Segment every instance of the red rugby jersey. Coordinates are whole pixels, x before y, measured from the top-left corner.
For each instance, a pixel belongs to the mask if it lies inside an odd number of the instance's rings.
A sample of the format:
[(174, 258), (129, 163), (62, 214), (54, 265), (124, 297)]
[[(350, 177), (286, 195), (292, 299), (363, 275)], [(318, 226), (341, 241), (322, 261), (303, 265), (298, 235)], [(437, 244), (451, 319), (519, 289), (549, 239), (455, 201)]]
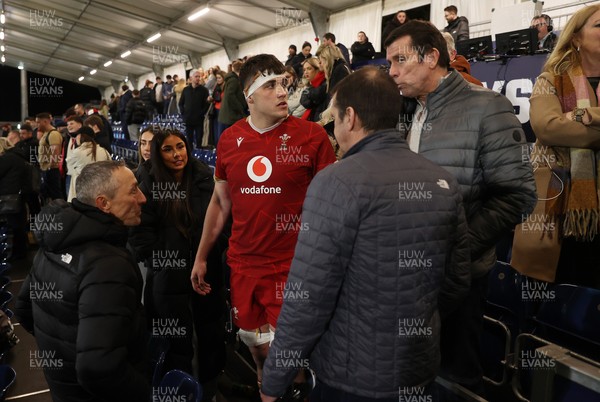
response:
[(249, 276), (260, 277), (288, 270), (292, 260), (299, 230), (303, 230), (301, 220), (302, 206), (308, 186), (316, 173), (335, 161), (333, 149), (325, 131), (316, 124), (290, 116), (274, 129), (262, 134), (254, 130), (246, 120), (240, 120), (224, 132), (218, 143), (215, 177), (227, 181), (231, 194), (233, 223), (228, 254), (228, 262), (233, 271)]

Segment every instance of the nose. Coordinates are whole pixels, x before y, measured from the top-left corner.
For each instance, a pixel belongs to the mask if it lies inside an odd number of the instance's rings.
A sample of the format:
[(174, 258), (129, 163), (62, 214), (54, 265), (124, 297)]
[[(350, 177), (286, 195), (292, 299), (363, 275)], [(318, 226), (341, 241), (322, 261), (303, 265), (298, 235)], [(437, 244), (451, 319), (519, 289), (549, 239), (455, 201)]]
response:
[(145, 196), (142, 191), (138, 188), (137, 191), (137, 201), (139, 205), (144, 204), (145, 204), (147, 200)]
[(287, 88), (282, 84), (284, 83), (277, 83), (276, 86), (276, 93), (278, 97), (284, 96), (287, 95)]
[(389, 75), (393, 78), (397, 78), (399, 75), (399, 70), (397, 67), (396, 63), (391, 62), (389, 70)]

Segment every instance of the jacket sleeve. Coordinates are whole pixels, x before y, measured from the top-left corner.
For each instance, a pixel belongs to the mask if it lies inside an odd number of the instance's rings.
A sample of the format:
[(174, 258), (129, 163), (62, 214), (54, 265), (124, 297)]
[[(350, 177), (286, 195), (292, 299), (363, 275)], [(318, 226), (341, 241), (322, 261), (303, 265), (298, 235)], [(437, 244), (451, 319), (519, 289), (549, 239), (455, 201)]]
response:
[(457, 29), (457, 37), (456, 41), (466, 40), (469, 39), (469, 24), (467, 19), (463, 17), (461, 17)]
[(326, 99), (327, 94), (326, 91), (326, 86), (325, 81), (320, 86), (315, 88), (311, 86), (305, 89), (302, 94), (300, 101), (301, 105), (308, 109), (313, 109), (317, 107), (323, 103)]
[(34, 324), (33, 317), (32, 304), (30, 294), (31, 272), (26, 278), (22, 284), (15, 306), (15, 314), (18, 318), (19, 322), (24, 329), (29, 333), (34, 334)]
[(229, 105), (230, 105), (234, 115), (246, 115), (245, 110), (246, 112), (247, 106), (246, 101), (243, 93), (240, 87), (238, 90), (239, 81), (235, 80), (228, 83), (225, 87), (225, 92), (224, 97), (230, 99)]
[(531, 166), (526, 157), (527, 147), (524, 134), (520, 123), (514, 114), (512, 104), (502, 95), (493, 93), (494, 98), (488, 103), (480, 124), (480, 145), (479, 164), (481, 168), (485, 187), (480, 212), (471, 218), (469, 225), (471, 256), (472, 260), (476, 260), (497, 243), (502, 236), (522, 221), (522, 217), (532, 211), (537, 201), (536, 189)]
[(581, 123), (567, 119), (562, 110), (553, 82), (553, 76), (548, 73), (544, 73), (537, 78), (530, 100), (530, 120), (534, 133), (541, 143), (547, 146), (555, 146), (600, 149), (600, 107), (590, 107), (586, 110), (592, 118), (591, 124), (587, 126)]
[(135, 286), (137, 279), (133, 270), (138, 267), (127, 267), (123, 265), (134, 263), (119, 259), (112, 258), (90, 263), (91, 267), (85, 273), (80, 282), (78, 307), (79, 317), (76, 345), (76, 369), (78, 382), (90, 393), (104, 400), (130, 400), (131, 396), (135, 395), (136, 400), (149, 400), (151, 393), (150, 385), (144, 374), (140, 372), (128, 362), (128, 344), (135, 340), (135, 327), (139, 322), (139, 302)]
[(358, 226), (359, 212), (358, 203), (351, 191), (345, 184), (328, 174), (326, 170), (315, 177), (309, 186), (303, 208), (302, 225), (308, 229), (300, 232), (287, 283), (294, 289), (299, 289), (309, 296), (301, 302), (285, 301), (285, 295), (274, 340), (270, 348), (263, 374), (262, 392), (267, 395), (281, 396), (292, 381), (299, 367), (292, 367), (279, 357), (292, 355), (307, 359), (318, 340), (324, 332), (334, 312), (346, 269), (349, 263)]
[(451, 245), (444, 276), (438, 298), (438, 308), (442, 319), (456, 309), (467, 294), (469, 290), (471, 281), (471, 267), (470, 250), (468, 238), (468, 228), (462, 202), (462, 198), (458, 189), (458, 184), (455, 183), (456, 219), (455, 235), (450, 239)]
[(179, 99), (178, 105), (180, 110), (180, 113), (183, 117), (185, 114), (185, 103), (186, 93), (185, 88), (184, 88)]
[(125, 119), (127, 123), (128, 124), (132, 123), (131, 122), (134, 106), (134, 103), (133, 98), (129, 100), (125, 108)]

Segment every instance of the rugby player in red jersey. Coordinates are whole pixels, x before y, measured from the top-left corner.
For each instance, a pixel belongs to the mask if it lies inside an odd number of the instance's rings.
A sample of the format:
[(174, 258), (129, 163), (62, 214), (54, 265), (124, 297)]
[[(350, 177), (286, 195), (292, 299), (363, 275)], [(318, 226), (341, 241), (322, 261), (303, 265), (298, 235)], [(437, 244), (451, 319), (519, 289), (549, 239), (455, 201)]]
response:
[(202, 236), (192, 272), (191, 281), (195, 291), (203, 295), (211, 292), (211, 286), (205, 281), (207, 256), (231, 214), (233, 224), (227, 257), (231, 272), (231, 297), (234, 322), (240, 329), (239, 337), (249, 348), (256, 363), (259, 386), (262, 378), (262, 369), (286, 292), (285, 286), (299, 231), (303, 230), (301, 220), (302, 205), (310, 181), (319, 171), (335, 161), (333, 149), (325, 131), (317, 124), (288, 115), (286, 78), (283, 64), (272, 55), (262, 54), (249, 58), (240, 71), (240, 78), (251, 116), (237, 122), (225, 131), (218, 142), (214, 192), (206, 214)]

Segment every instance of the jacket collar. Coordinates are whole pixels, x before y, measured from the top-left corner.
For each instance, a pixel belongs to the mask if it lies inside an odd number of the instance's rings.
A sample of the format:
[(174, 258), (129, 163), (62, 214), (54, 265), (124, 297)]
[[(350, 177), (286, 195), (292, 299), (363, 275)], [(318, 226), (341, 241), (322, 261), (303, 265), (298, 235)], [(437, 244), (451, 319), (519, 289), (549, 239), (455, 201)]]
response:
[(369, 134), (354, 145), (346, 152), (342, 159), (344, 159), (350, 156), (363, 151), (368, 151), (384, 149), (388, 149), (392, 147), (404, 148), (408, 149), (408, 145), (405, 140), (401, 137), (401, 133), (394, 129), (388, 129)]
[(446, 78), (442, 80), (442, 81), (435, 90), (428, 95), (426, 104), (429, 111), (434, 111), (443, 108), (448, 100), (448, 98), (453, 96), (453, 94), (463, 89), (469, 85), (457, 71), (452, 69)]

